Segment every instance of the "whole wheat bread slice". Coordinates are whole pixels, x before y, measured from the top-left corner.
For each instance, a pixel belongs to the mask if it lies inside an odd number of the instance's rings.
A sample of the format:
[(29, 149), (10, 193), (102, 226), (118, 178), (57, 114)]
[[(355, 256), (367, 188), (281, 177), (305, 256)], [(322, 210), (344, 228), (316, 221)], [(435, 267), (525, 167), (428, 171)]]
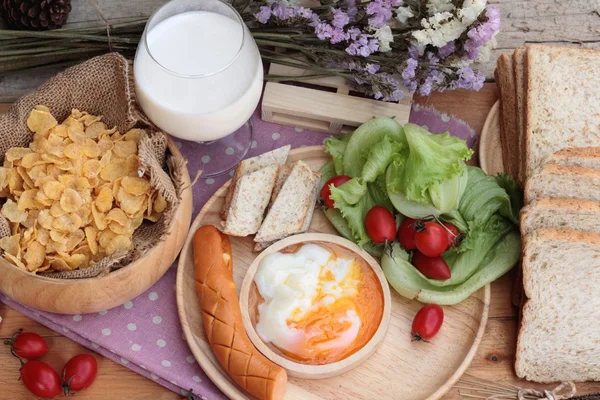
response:
[(537, 45), (527, 46), (526, 55), (527, 92), (526, 105), (526, 140), (525, 153), (526, 177), (530, 176), (543, 165), (546, 159), (559, 150), (570, 147), (581, 147), (600, 146), (600, 91), (597, 86), (600, 81), (600, 51)]
[(505, 172), (517, 180), (520, 153), (518, 147), (519, 140), (517, 126), (517, 120), (515, 82), (512, 54), (508, 53), (502, 53), (498, 59), (496, 70), (497, 84), (500, 94), (500, 102), (501, 116), (500, 120), (501, 128), (501, 137), (502, 155)]
[(291, 172), (293, 165), (287, 164), (280, 167), (278, 173), (274, 188), (270, 199), (269, 208), (271, 207), (289, 176)]
[(600, 169), (600, 147), (576, 147), (574, 148), (569, 148), (561, 150), (553, 154), (547, 161), (548, 163), (552, 163), (564, 165), (596, 169)]
[(229, 235), (243, 237), (257, 232), (263, 220), (265, 210), (268, 205), (276, 179), (279, 165), (273, 164), (241, 177), (236, 183), (223, 232)]
[[(315, 178), (317, 182), (314, 187), (310, 202), (313, 206), (309, 208), (309, 210), (305, 218), (304, 222), (300, 231), (295, 233), (303, 233), (308, 231), (310, 227), (319, 192), (319, 186), (318, 182), (320, 178), (320, 173), (314, 171)], [(261, 251), (268, 247), (275, 242), (289, 236), (287, 233), (283, 235), (275, 238), (268, 241), (258, 242), (255, 244), (254, 251), (257, 252)]]
[(289, 176), (285, 182), (256, 235), (254, 240), (257, 242), (269, 242), (301, 231), (308, 216), (314, 207), (314, 199), (313, 192), (320, 179), (320, 174), (312, 171), (308, 165), (301, 161), (299, 161), (294, 164)]
[(291, 147), (289, 144), (266, 153), (241, 161), (238, 165), (236, 169), (226, 195), (223, 207), (221, 211), (220, 216), (225, 220), (227, 219), (227, 215), (233, 196), (237, 181), (243, 176), (273, 164), (281, 165), (285, 165)]
[(525, 94), (526, 90), (525, 67), (525, 47), (520, 47), (515, 50), (513, 56), (513, 64), (515, 83), (515, 99), (516, 125), (518, 141), (517, 147), (519, 154), (518, 179), (518, 183), (523, 187), (526, 179), (525, 172), (525, 108), (526, 110), (525, 104), (526, 98)]
[(524, 291), (526, 298), (522, 312), (522, 320), (517, 343), (515, 369), (518, 376), (530, 380), (544, 383), (564, 381), (585, 381), (600, 380), (600, 298), (598, 291), (600, 284), (600, 234), (567, 229), (543, 228), (526, 235), (524, 239), (523, 272)]
[(551, 197), (585, 199), (589, 200), (600, 201), (600, 170), (593, 169), (574, 166), (568, 166), (557, 164), (549, 163), (544, 165), (541, 171), (528, 179), (525, 189), (525, 200), (527, 204), (541, 197)]
[(531, 204), (523, 208), (521, 212), (521, 223), (520, 225), (522, 234), (526, 235), (538, 229), (545, 228), (567, 228), (600, 233), (600, 202), (590, 200), (563, 198), (559, 198), (541, 197)]

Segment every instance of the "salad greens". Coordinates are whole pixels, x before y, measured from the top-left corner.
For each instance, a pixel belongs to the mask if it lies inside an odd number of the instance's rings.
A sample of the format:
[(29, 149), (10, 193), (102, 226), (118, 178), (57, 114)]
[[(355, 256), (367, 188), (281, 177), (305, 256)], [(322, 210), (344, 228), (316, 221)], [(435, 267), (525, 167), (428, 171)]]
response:
[[(325, 214), (342, 236), (355, 242), (373, 255), (382, 257), (382, 267), (389, 282), (401, 295), (425, 302), (435, 302), (439, 304), (454, 304), (461, 301), (486, 284), (498, 278), (512, 268), (520, 255), (520, 239), (517, 228), (519, 211), (522, 206), (522, 192), (509, 175), (488, 176), (479, 168), (465, 165), (473, 153), (463, 140), (445, 134), (432, 134), (425, 129), (413, 124), (401, 125), (392, 118), (375, 118), (360, 126), (354, 133), (330, 138), (325, 141), (326, 150), (334, 159), (321, 169), (323, 184), (336, 175), (349, 175), (352, 179), (338, 187), (331, 186), (331, 197), (335, 208), (326, 210)], [(445, 252), (443, 256), (453, 275), (447, 280), (428, 279), (410, 263), (410, 255), (396, 243), (387, 248), (375, 245), (368, 236), (365, 227), (365, 216), (374, 205), (381, 205), (398, 215), (398, 223), (405, 217), (416, 218), (433, 218), (455, 225), (465, 237), (460, 245)]]

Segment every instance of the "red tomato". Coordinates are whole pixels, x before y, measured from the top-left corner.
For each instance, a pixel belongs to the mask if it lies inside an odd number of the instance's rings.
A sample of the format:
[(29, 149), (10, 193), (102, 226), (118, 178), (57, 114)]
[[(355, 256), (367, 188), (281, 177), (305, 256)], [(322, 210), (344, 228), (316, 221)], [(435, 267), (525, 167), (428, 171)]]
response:
[(450, 246), (454, 247), (458, 247), (462, 238), (462, 236), (460, 232), (457, 227), (453, 225), (448, 223), (443, 224), (447, 229), (449, 248)]
[(39, 335), (35, 333), (18, 331), (12, 339), (5, 342), (5, 344), (10, 345), (14, 353), (19, 357), (29, 359), (35, 359), (40, 358), (46, 354), (49, 350), (45, 340)]
[(415, 235), (415, 241), (416, 247), (420, 252), (429, 257), (438, 257), (448, 249), (448, 234), (444, 227), (435, 222), (425, 222), (422, 226), (418, 226)]
[(415, 240), (414, 236), (416, 232), (416, 228), (417, 220), (410, 218), (405, 218), (402, 222), (399, 228), (398, 237), (399, 242), (402, 247), (407, 250), (415, 250), (416, 248)]
[(65, 365), (63, 371), (62, 379), (65, 386), (65, 395), (71, 392), (78, 392), (87, 388), (93, 383), (97, 374), (98, 365), (96, 360), (91, 354), (80, 354), (70, 359)]
[(396, 225), (394, 217), (388, 209), (382, 206), (375, 206), (370, 209), (366, 216), (365, 223), (367, 233), (371, 239), (376, 244), (380, 244), (389, 241), (394, 241), (396, 234)]
[(441, 256), (437, 257), (428, 257), (417, 251), (413, 255), (412, 262), (415, 267), (424, 275), (428, 278), (432, 279), (441, 280), (446, 280), (451, 278), (451, 271), (447, 263)]
[(20, 370), (21, 380), (30, 392), (39, 397), (48, 399), (49, 398), (53, 398), (64, 393), (63, 392), (59, 376), (51, 366), (43, 362), (35, 360), (32, 360), (25, 363)]
[(320, 192), (320, 196), (323, 200), (326, 207), (332, 209), (330, 208), (334, 208), (334, 201), (330, 198), (331, 192), (330, 185), (334, 184), (334, 187), (338, 187), (342, 185), (348, 181), (352, 178), (349, 176), (343, 175), (339, 175), (332, 178), (328, 180), (322, 188)]
[(427, 304), (417, 312), (413, 321), (411, 333), (414, 339), (412, 340), (422, 340), (427, 341), (434, 337), (440, 329), (443, 323), (444, 315), (442, 307), (436, 304)]

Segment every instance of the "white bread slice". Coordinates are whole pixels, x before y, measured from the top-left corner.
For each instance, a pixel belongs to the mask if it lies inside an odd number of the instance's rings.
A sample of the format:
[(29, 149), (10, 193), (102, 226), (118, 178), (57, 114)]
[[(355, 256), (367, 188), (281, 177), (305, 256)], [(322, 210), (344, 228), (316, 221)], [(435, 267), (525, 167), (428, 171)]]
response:
[(563, 198), (541, 197), (531, 204), (523, 208), (521, 212), (521, 231), (524, 236), (538, 229), (545, 228), (567, 228), (600, 233), (600, 202), (590, 200)]
[(525, 105), (526, 98), (525, 94), (526, 90), (525, 67), (525, 47), (520, 47), (515, 50), (513, 56), (513, 63), (515, 82), (516, 119), (516, 125), (518, 140), (519, 163), (518, 170), (518, 183), (523, 187), (526, 179), (525, 174)]
[(565, 165), (583, 167), (585, 168), (600, 169), (600, 147), (577, 147), (573, 148), (569, 148), (561, 150), (553, 154), (546, 162), (551, 163)]
[(600, 201), (600, 170), (549, 163), (544, 165), (541, 171), (527, 180), (525, 191), (525, 201), (527, 205), (539, 197), (557, 197), (583, 199)]
[(233, 196), (237, 181), (243, 176), (249, 174), (267, 166), (274, 164), (281, 165), (285, 165), (291, 146), (287, 145), (251, 158), (243, 160), (239, 163), (233, 176), (225, 198), (224, 204), (220, 214), (223, 219), (227, 219), (227, 216)]
[[(319, 186), (318, 182), (320, 178), (320, 173), (314, 172), (317, 183), (314, 187), (310, 202), (313, 206), (309, 210), (307, 214), (301, 229), (298, 233), (304, 233), (309, 230), (316, 205), (317, 200), (319, 192)], [(278, 237), (274, 239), (268, 241), (258, 242), (255, 244), (254, 251), (257, 252), (261, 251), (268, 247), (275, 242), (290, 235), (286, 235)]]
[(517, 343), (515, 369), (518, 376), (533, 381), (544, 383), (567, 381), (600, 381), (600, 297), (597, 290), (600, 285), (600, 234), (566, 229), (544, 228), (526, 235), (524, 240), (523, 271), (524, 292), (527, 298), (523, 308), (522, 322)]
[(314, 207), (313, 192), (320, 179), (320, 174), (312, 171), (308, 165), (301, 161), (299, 161), (294, 164), (289, 176), (285, 182), (276, 199), (266, 216), (255, 237), (255, 242), (269, 242), (301, 231), (309, 214)]
[(244, 176), (237, 181), (230, 207), (228, 212), (223, 232), (229, 235), (243, 237), (257, 232), (263, 220), (265, 210), (268, 204), (275, 182), (279, 165), (273, 164)]
[(600, 80), (600, 51), (562, 47), (531, 45), (526, 50), (527, 95), (526, 102), (526, 144), (525, 148), (526, 166), (526, 176), (529, 177), (541, 167), (547, 158), (559, 150), (570, 147), (581, 147), (600, 146), (600, 114), (598, 110), (600, 102), (600, 92), (597, 84)]
[(512, 53), (502, 53), (497, 61), (496, 74), (496, 80), (500, 95), (500, 106), (501, 116), (500, 120), (501, 128), (501, 137), (502, 155), (505, 172), (516, 179), (518, 174), (519, 158), (518, 141), (516, 101), (515, 82)]

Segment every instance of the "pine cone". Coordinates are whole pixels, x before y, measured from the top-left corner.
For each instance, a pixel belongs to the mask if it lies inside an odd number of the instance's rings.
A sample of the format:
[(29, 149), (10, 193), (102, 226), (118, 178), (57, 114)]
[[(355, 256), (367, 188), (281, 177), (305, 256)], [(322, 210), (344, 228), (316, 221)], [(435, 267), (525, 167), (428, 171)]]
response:
[(5, 20), (10, 28), (28, 30), (44, 30), (60, 28), (65, 24), (71, 9), (71, 0), (0, 0), (0, 14)]

